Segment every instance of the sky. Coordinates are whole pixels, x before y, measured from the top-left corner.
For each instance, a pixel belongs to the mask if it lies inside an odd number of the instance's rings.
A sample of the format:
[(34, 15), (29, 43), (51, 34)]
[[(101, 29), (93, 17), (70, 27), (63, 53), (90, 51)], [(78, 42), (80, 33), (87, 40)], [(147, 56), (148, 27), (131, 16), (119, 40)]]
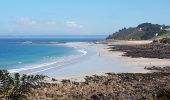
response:
[(106, 35), (111, 34), (116, 31), (124, 27), (132, 27), (136, 26), (141, 23), (148, 22), (156, 24), (161, 24), (170, 25), (170, 9), (169, 11), (170, 0), (0, 0), (0, 35)]

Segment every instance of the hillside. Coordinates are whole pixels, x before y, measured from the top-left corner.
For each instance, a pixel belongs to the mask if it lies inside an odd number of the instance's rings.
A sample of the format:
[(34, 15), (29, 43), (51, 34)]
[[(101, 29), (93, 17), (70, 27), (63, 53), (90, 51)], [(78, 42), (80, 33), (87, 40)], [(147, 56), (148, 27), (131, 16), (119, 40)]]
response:
[(161, 35), (161, 38), (170, 38), (170, 31), (165, 34)]
[(120, 30), (117, 32), (113, 33), (113, 34), (108, 36), (107, 39), (125, 40), (146, 40), (151, 39), (157, 35), (161, 37), (161, 36), (165, 37), (169, 37), (170, 35), (170, 31), (168, 30), (170, 27), (170, 26), (161, 25), (157, 24), (147, 23), (144, 23), (140, 24), (136, 27), (124, 28)]

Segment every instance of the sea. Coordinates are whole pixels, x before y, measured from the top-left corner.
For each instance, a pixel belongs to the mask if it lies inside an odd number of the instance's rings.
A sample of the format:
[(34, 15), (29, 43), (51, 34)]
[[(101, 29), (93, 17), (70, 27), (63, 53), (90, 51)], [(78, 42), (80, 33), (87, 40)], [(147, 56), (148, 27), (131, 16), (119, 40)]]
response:
[(12, 73), (23, 72), (30, 72), (30, 74), (42, 71), (50, 68), (50, 66), (54, 65), (56, 65), (52, 67), (57, 67), (61, 68), (62, 67), (66, 64), (74, 62), (74, 60), (78, 59), (86, 55), (87, 51), (86, 50), (82, 48), (74, 47), (63, 44), (18, 44), (14, 42), (18, 42), (66, 42), (92, 42), (98, 40), (102, 40), (106, 38), (106, 36), (104, 35), (97, 35), (93, 36), (87, 35), (76, 36), (70, 35), (61, 35), (59, 36), (0, 36), (0, 69), (4, 69), (7, 70)]

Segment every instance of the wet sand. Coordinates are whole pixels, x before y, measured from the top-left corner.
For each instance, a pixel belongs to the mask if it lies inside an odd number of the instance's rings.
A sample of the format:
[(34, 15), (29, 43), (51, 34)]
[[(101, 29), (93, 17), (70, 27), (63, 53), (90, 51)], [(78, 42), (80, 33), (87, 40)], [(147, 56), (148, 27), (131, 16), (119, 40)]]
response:
[[(83, 43), (77, 42), (78, 43), (73, 42), (71, 43), (66, 43), (66, 45), (71, 46), (82, 48), (86, 50), (87, 51), (87, 55), (86, 55), (80, 59), (79, 59), (75, 62), (64, 67), (60, 69), (54, 68), (48, 70), (37, 74), (43, 74), (47, 75), (51, 77), (54, 77), (59, 80), (66, 79), (70, 79), (76, 81), (84, 81), (84, 77), (88, 75), (90, 75), (88, 76), (96, 74), (99, 75), (105, 75), (103, 74), (109, 72), (120, 73), (145, 73), (150, 71), (144, 69), (144, 67), (157, 66), (166, 66), (170, 65), (170, 60), (168, 59), (147, 58), (134, 58), (122, 56), (124, 53), (125, 52), (115, 51), (110, 51), (109, 47), (111, 47), (107, 45), (113, 44), (117, 44), (117, 43), (110, 43), (106, 44), (98, 43), (100, 44), (84, 42)], [(136, 43), (135, 41), (125, 43), (125, 41), (123, 42), (118, 42), (118, 44), (119, 45), (123, 44), (130, 45), (142, 44), (149, 43), (149, 41), (146, 41), (143, 43), (140, 41)]]
[[(134, 58), (123, 56), (124, 52), (116, 51), (109, 51), (110, 43), (106, 44), (98, 43), (100, 44), (92, 43), (69, 43), (65, 45), (84, 48), (87, 52), (87, 55), (86, 55), (72, 64), (70, 64), (60, 69), (53, 68), (44, 72), (38, 73), (36, 74), (47, 74), (54, 79), (49, 78), (44, 82), (40, 83), (28, 96), (30, 100), (36, 99), (37, 100), (96, 100), (169, 100), (170, 88), (170, 67), (164, 67), (166, 68), (158, 67), (154, 66), (166, 66), (170, 65), (170, 60), (166, 59), (148, 58)], [(134, 45), (133, 43), (129, 45)], [(114, 44), (116, 43), (111, 43)]]

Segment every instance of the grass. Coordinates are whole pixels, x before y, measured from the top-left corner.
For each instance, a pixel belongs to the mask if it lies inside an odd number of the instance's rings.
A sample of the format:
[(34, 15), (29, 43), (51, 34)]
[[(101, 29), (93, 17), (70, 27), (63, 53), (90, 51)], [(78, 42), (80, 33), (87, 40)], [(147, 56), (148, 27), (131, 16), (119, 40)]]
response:
[(167, 38), (165, 37), (170, 38), (170, 30), (169, 32), (161, 36), (161, 38)]

